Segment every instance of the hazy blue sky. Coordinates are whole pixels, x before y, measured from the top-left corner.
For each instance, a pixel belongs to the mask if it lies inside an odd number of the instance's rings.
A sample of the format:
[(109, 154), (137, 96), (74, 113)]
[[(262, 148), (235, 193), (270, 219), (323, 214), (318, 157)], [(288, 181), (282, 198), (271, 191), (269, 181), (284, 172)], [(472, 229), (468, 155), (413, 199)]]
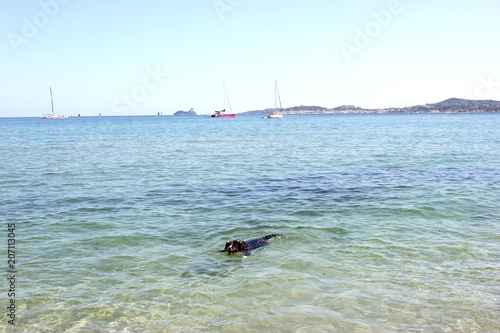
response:
[(54, 90), (56, 114), (104, 115), (173, 113), (177, 110), (193, 108), (204, 114), (223, 107), (222, 82), (224, 77), (234, 113), (274, 106), (274, 80), (278, 80), (283, 106), (314, 105), (329, 107), (352, 104), (366, 108), (403, 106), (440, 101), (451, 97), (500, 100), (500, 0), (344, 0), (147, 0), (143, 1), (103, 0), (0, 0), (0, 116), (38, 116), (50, 110), (49, 86)]

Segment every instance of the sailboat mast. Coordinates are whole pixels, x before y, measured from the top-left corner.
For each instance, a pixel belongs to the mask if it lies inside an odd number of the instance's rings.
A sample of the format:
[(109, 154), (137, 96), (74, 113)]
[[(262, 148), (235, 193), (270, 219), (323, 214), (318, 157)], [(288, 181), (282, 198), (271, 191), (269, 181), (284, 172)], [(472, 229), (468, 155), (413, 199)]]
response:
[(226, 104), (226, 100), (227, 98), (228, 105), (231, 113), (232, 113), (232, 109), (229, 99), (225, 85), (224, 79), (223, 78), (223, 83), (224, 99), (224, 110), (225, 108)]
[(223, 77), (223, 103), (224, 109), (223, 107), (224, 111), (226, 107), (226, 91), (225, 84), (225, 80)]
[(280, 98), (279, 91), (276, 79), (275, 82), (275, 107), (277, 110), (278, 101), (280, 106), (280, 111), (283, 111)]
[(278, 108), (278, 91), (277, 82), (275, 79), (275, 110), (279, 109)]
[(50, 87), (51, 103), (51, 113), (53, 117), (54, 115), (54, 110), (53, 99), (52, 92), (52, 88)]

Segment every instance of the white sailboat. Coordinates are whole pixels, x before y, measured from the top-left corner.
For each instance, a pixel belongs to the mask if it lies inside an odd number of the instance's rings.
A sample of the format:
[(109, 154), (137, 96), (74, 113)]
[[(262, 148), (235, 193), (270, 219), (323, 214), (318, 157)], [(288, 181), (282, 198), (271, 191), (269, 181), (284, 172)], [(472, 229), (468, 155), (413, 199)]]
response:
[[(283, 117), (283, 113), (279, 113), (283, 111), (280, 98), (277, 82), (275, 80), (275, 107), (274, 111), (270, 112), (264, 117), (262, 118), (270, 119), (274, 119), (281, 118)], [(280, 112), (278, 112), (278, 102), (280, 107)]]
[(62, 119), (69, 118), (66, 116), (56, 115), (54, 112), (54, 106), (53, 101), (52, 90), (50, 86), (51, 105), (51, 113), (43, 114), (41, 118), (39, 119)]

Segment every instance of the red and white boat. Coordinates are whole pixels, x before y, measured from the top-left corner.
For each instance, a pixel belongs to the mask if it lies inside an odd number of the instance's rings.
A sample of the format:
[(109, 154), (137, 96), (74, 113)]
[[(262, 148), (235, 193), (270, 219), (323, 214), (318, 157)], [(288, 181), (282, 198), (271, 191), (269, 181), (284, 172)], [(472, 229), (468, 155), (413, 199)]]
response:
[(47, 114), (43, 114), (41, 118), (40, 116), (40, 119), (65, 119), (69, 117), (63, 115), (61, 116), (62, 115)]
[(57, 115), (54, 113), (54, 109), (52, 93), (52, 89), (50, 87), (51, 105), (51, 113), (43, 114), (41, 118), (39, 119), (64, 119), (69, 117), (62, 115)]
[(225, 112), (226, 110), (224, 109), (220, 111), (216, 111), (212, 114), (205, 117), (234, 117), (237, 115), (235, 114), (226, 114)]
[[(232, 109), (231, 106), (228, 96), (226, 88), (223, 79), (223, 89), (224, 95), (223, 99), (224, 103), (224, 109), (219, 111), (214, 111), (214, 113), (204, 117), (208, 118), (217, 117), (234, 117), (237, 115), (234, 113), (232, 113)], [(231, 113), (226, 113), (226, 107), (225, 109), (226, 101), (227, 100), (228, 105), (231, 112)]]

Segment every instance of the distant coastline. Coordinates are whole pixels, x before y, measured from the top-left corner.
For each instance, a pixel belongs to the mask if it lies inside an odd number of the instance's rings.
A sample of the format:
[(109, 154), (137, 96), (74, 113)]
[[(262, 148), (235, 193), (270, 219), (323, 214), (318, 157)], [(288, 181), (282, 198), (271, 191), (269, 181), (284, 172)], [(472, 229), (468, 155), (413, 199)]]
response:
[[(458, 113), (500, 113), (500, 101), (492, 100), (472, 100), (455, 98), (451, 98), (441, 102), (429, 104), (404, 107), (400, 107), (373, 109), (366, 109), (352, 105), (344, 105), (333, 108), (329, 108), (320, 106), (306, 106), (302, 105), (282, 109), (279, 113), (285, 114), (392, 114), (435, 114)], [(261, 116), (276, 111), (273, 107), (268, 109), (248, 111), (237, 113), (237, 115), (248, 116)], [(171, 115), (174, 116), (185, 116), (189, 117), (204, 116), (208, 114), (199, 114), (192, 108), (188, 111), (179, 110)], [(40, 118), (37, 116), (13, 116), (0, 116), (0, 118)], [(119, 115), (114, 114), (102, 116), (133, 116), (135, 115)], [(168, 110), (166, 114), (162, 111), (156, 115), (161, 116), (168, 115)], [(136, 116), (152, 116), (152, 114), (137, 114)], [(81, 119), (87, 117), (92, 117), (92, 115), (81, 115)], [(78, 116), (70, 115), (69, 118), (80, 117), (80, 113)]]
[[(317, 106), (296, 106), (288, 108), (284, 108), (280, 113), (287, 114), (351, 114), (374, 113), (493, 113), (500, 112), (500, 101), (488, 100), (471, 100), (455, 98), (451, 98), (441, 102), (429, 104), (412, 106), (401, 108), (364, 109), (353, 105), (345, 105), (333, 108), (328, 108)], [(256, 115), (265, 114), (273, 109), (266, 109), (264, 110), (257, 110), (240, 113), (242, 115)]]

